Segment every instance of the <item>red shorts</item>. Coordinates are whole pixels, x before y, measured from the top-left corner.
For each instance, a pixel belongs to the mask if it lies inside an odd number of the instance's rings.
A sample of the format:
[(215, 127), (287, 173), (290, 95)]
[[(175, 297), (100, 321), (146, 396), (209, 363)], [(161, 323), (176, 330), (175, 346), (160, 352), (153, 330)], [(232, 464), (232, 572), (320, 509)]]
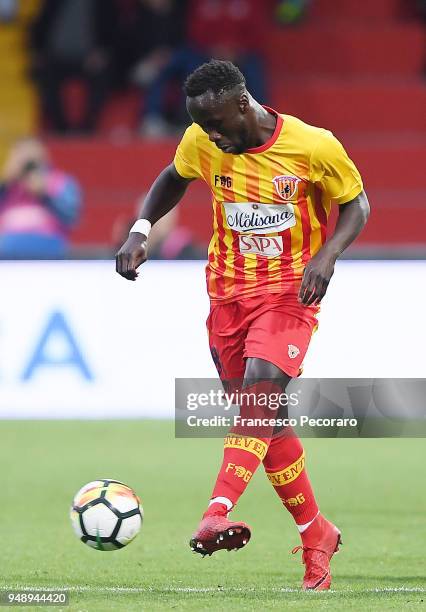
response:
[(222, 305), (212, 305), (207, 322), (210, 350), (221, 380), (242, 379), (245, 368), (245, 359), (250, 357), (262, 359), (272, 363), (288, 375), (294, 378), (300, 374), (303, 360), (309, 345), (310, 339), (318, 324), (316, 316), (319, 310), (318, 306), (305, 306), (298, 302), (295, 293), (287, 294), (270, 293), (230, 302)]

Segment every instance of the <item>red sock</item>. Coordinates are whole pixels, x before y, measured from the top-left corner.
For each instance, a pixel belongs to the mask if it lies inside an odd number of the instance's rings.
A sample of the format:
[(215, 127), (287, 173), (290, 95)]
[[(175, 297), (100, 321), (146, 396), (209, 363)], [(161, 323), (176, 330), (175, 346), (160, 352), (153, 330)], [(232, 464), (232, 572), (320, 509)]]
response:
[[(204, 516), (215, 514), (226, 514), (231, 509), (223, 500), (230, 500), (233, 508), (246, 488), (252, 476), (265, 457), (267, 453), (273, 430), (273, 426), (253, 427), (243, 423), (231, 429), (230, 433), (226, 436), (224, 444), (224, 455), (223, 460), (212, 495), (212, 499), (223, 498), (210, 505)], [(266, 419), (274, 418), (275, 413), (265, 406), (254, 405), (252, 400), (243, 400), (240, 405), (240, 416), (245, 419), (261, 418)], [(259, 398), (273, 392), (283, 392), (279, 386), (269, 381), (262, 381), (244, 389), (239, 393), (251, 394)]]
[[(234, 507), (239, 498), (244, 491), (249, 481), (263, 459), (267, 452), (270, 439), (241, 436), (236, 434), (231, 433), (225, 438), (224, 449), (224, 456), (223, 460), (212, 495), (212, 499), (219, 498), (227, 498)], [(231, 509), (223, 503), (215, 503), (210, 506), (204, 515), (217, 514), (226, 514)]]
[(303, 525), (313, 520), (318, 513), (318, 507), (314, 495), (305, 467), (305, 456), (303, 447), (299, 439), (289, 426), (277, 436), (273, 438), (269, 446), (268, 452), (263, 461), (266, 474), (281, 499), (283, 504), (292, 515), (297, 525)]

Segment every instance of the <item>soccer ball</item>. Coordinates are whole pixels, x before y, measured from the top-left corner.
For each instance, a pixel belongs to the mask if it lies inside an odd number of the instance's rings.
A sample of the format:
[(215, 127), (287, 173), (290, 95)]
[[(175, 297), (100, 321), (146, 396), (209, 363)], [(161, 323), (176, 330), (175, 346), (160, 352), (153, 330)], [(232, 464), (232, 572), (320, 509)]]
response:
[(73, 500), (70, 515), (73, 528), (77, 536), (82, 542), (95, 549), (103, 551), (117, 550), (126, 546), (136, 537), (140, 530), (143, 518), (143, 511), (140, 500), (133, 490), (122, 482), (108, 479), (102, 479), (88, 483), (78, 491)]

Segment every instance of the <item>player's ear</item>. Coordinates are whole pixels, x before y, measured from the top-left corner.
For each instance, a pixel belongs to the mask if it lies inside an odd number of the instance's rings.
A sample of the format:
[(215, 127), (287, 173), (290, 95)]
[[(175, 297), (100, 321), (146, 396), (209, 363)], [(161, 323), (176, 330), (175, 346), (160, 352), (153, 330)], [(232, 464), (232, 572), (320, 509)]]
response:
[(246, 90), (245, 90), (241, 92), (238, 102), (238, 105), (241, 113), (245, 114), (248, 110), (250, 105), (249, 102), (249, 96)]

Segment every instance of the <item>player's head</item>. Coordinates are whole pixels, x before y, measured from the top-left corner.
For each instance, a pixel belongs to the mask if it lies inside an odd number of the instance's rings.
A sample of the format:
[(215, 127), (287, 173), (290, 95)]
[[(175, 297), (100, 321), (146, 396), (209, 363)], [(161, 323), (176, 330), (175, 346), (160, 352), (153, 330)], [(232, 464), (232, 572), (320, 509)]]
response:
[(187, 110), (193, 121), (199, 125), (208, 135), (210, 140), (226, 153), (239, 154), (249, 148), (250, 125), (252, 119), (250, 111), (250, 96), (247, 91), (245, 78), (238, 68), (231, 62), (212, 59), (208, 63), (204, 63), (188, 76), (184, 85), (184, 91), (187, 97), (186, 102)]

